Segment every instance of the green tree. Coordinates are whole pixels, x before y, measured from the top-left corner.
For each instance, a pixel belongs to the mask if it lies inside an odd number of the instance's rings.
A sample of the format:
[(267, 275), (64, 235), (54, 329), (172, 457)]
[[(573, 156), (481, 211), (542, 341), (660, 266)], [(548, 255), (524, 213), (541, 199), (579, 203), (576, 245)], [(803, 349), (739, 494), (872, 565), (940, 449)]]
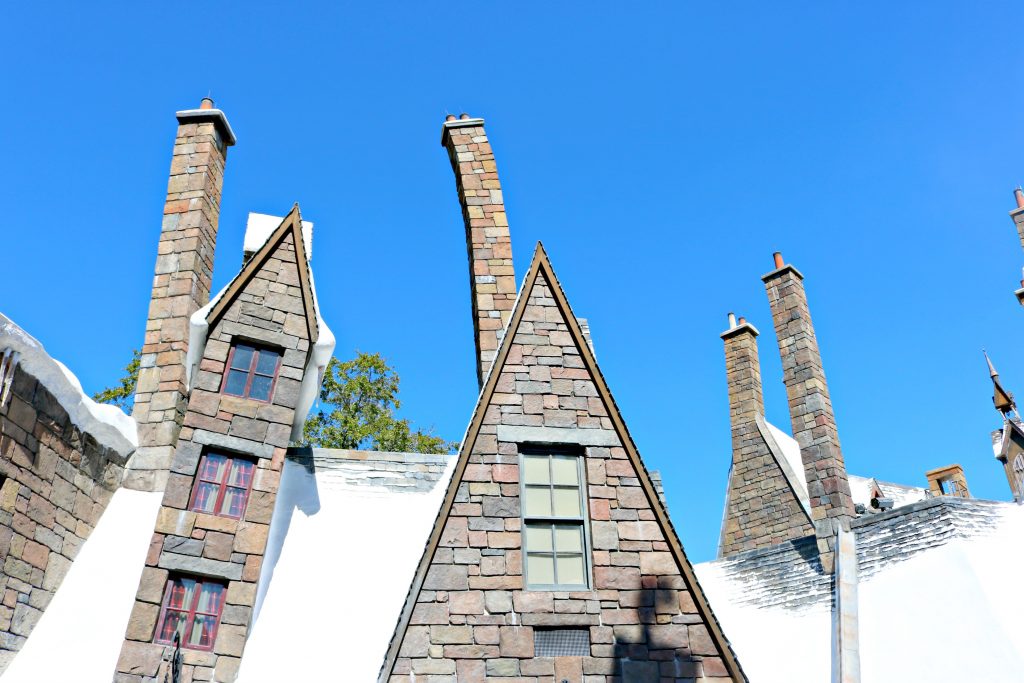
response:
[(141, 352), (137, 349), (132, 352), (132, 359), (124, 369), (127, 375), (119, 380), (118, 386), (108, 387), (93, 395), (93, 400), (102, 403), (116, 405), (130, 415), (133, 407), (140, 366)]
[(413, 429), (408, 419), (398, 418), (393, 414), (401, 405), (398, 397), (400, 377), (379, 353), (359, 353), (354, 359), (342, 362), (332, 357), (326, 369), (317, 410), (307, 420), (304, 427), (304, 445), (327, 448), (336, 448), (425, 453), (449, 453), (459, 445), (432, 434), (431, 430)]

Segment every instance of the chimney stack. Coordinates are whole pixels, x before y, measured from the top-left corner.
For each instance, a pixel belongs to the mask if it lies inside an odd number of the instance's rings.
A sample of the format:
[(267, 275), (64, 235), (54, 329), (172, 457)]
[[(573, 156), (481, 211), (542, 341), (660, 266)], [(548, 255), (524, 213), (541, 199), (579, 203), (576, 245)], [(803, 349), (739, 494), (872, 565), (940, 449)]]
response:
[(807, 516), (780, 462), (766, 439), (767, 425), (764, 421), (764, 405), (757, 342), (758, 330), (741, 316), (738, 323), (732, 312), (728, 316), (729, 328), (720, 335), (724, 342), (731, 430), (732, 456), (725, 513), (719, 545), (719, 558), (745, 551), (769, 547), (785, 541), (805, 537), (812, 532)]
[(793, 436), (800, 446), (812, 515), (824, 568), (831, 574), (834, 556), (835, 522), (846, 528), (855, 513), (836, 424), (819, 349), (810, 315), (802, 274), (792, 265), (785, 264), (780, 253), (774, 253), (776, 269), (763, 276), (778, 340), (791, 419)]
[(154, 491), (163, 490), (184, 416), (187, 394), (185, 373), (189, 317), (209, 300), (223, 177), (227, 150), (236, 140), (224, 113), (215, 108), (211, 99), (204, 98), (199, 108), (177, 112), (178, 128), (173, 152), (138, 382), (133, 413), (138, 425), (139, 447), (130, 462), (124, 478), (124, 485), (129, 488)]
[(966, 498), (971, 498), (969, 492), (963, 468), (958, 463), (927, 471), (926, 476), (929, 487), (929, 494), (933, 496), (946, 496)]
[[(1014, 191), (1014, 195), (1016, 208), (1008, 213), (1014, 222), (1022, 248), (1024, 248), (1024, 191), (1019, 185)], [(1021, 281), (1021, 287), (1014, 292), (1016, 297), (1021, 305), (1024, 305), (1024, 278)]]
[(494, 359), (506, 324), (510, 317), (516, 296), (516, 285), (513, 267), (510, 234), (493, 152), (484, 129), (484, 120), (464, 113), (457, 119), (450, 114), (443, 125), (441, 144), (447, 149), (454, 173), (465, 225), (469, 260), (473, 318), (477, 355), (477, 373), (480, 387)]

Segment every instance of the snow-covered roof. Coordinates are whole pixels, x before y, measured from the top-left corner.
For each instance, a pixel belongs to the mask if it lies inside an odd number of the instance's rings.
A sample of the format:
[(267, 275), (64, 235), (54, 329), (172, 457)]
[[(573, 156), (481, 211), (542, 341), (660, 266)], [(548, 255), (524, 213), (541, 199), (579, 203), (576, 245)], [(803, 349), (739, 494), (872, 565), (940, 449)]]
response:
[(0, 352), (11, 350), (18, 354), (17, 364), (46, 388), (67, 412), (71, 420), (78, 428), (94, 437), (99, 443), (112, 449), (126, 459), (138, 446), (136, 422), (116, 406), (96, 403), (84, 391), (77, 377), (63, 364), (49, 356), (41, 343), (4, 315), (0, 313)]
[[(928, 681), (936, 683), (968, 681), (1015, 682), (1024, 668), (1024, 622), (1019, 616), (1021, 605), (1007, 589), (1005, 571), (1024, 562), (1024, 508), (1014, 504), (945, 497), (937, 497), (855, 520), (860, 578), (858, 603), (861, 677), (866, 681)], [(830, 679), (831, 578), (821, 572), (813, 538), (808, 538), (695, 566), (701, 583), (751, 682), (819, 683)], [(783, 643), (798, 655), (781, 657), (779, 643)]]
[(94, 530), (82, 547), (66, 576), (23, 647), (3, 674), (2, 683), (30, 683), (68, 681), (106, 681), (115, 669), (164, 492), (147, 492), (121, 488), (116, 491)]
[(454, 456), (314, 449), (308, 456), (289, 456), (284, 466), (257, 597), (253, 623), (237, 681), (243, 683), (322, 680), (342, 676), (343, 680), (370, 681), (376, 678), (452, 471)]

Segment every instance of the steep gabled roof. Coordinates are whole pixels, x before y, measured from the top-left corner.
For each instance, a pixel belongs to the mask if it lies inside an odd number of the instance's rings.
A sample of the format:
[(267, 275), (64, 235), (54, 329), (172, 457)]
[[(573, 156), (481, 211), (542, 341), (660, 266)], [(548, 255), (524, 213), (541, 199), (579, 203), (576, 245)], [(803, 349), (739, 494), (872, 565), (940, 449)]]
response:
[(207, 315), (208, 324), (212, 327), (256, 274), (286, 236), (291, 233), (296, 253), (298, 272), (310, 344), (315, 344), (318, 338), (318, 324), (313, 289), (310, 281), (309, 264), (302, 232), (302, 221), (298, 202), (257, 252), (245, 263), (242, 269), (231, 282)]
[(568, 327), (571, 336), (580, 353), (585, 368), (589, 373), (630, 462), (636, 470), (640, 484), (663, 532), (686, 585), (732, 679), (740, 683), (747, 680), (707, 601), (666, 510), (657, 493), (584, 335), (577, 318), (573, 313), (542, 245), (538, 242), (530, 268), (521, 286), (512, 315), (506, 326), (500, 347), (487, 375), (460, 449), (452, 477), (414, 577), (379, 676), (379, 681), (387, 681), (394, 666), (412, 616), (413, 609), (443, 532), (484, 419), (485, 412), (495, 391), (529, 301), (529, 296), (539, 276), (543, 276)]

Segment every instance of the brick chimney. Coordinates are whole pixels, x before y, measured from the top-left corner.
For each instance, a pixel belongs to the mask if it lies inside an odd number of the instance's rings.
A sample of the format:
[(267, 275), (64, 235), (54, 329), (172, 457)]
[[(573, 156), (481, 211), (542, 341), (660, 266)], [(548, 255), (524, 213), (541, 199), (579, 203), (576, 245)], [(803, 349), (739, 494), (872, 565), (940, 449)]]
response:
[(792, 265), (785, 264), (780, 253), (774, 253), (775, 270), (763, 276), (778, 340), (794, 438), (798, 442), (805, 471), (810, 505), (824, 567), (831, 574), (835, 534), (834, 521), (846, 528), (855, 511), (820, 353), (810, 315), (802, 274)]
[(463, 114), (458, 118), (450, 114), (443, 125), (441, 143), (447, 149), (454, 173), (465, 225), (469, 260), (473, 318), (477, 355), (477, 374), (481, 387), (497, 351), (504, 328), (510, 317), (516, 296), (516, 285), (513, 267), (510, 234), (493, 152), (484, 129), (484, 120)]
[[(1024, 248), (1024, 191), (1019, 185), (1014, 191), (1014, 196), (1016, 207), (1012, 210), (1009, 213), (1014, 222), (1022, 248)], [(1024, 305), (1024, 278), (1021, 279), (1021, 287), (1014, 292), (1016, 297), (1021, 305)]]
[(212, 99), (204, 98), (199, 108), (177, 112), (178, 128), (173, 152), (150, 303), (133, 414), (139, 429), (139, 446), (125, 474), (124, 486), (142, 490), (163, 490), (185, 411), (187, 392), (185, 373), (189, 317), (209, 300), (222, 185), (227, 150), (236, 140), (225, 114), (214, 107)]
[(732, 457), (725, 513), (719, 546), (719, 556), (723, 557), (744, 551), (769, 547), (785, 541), (804, 537), (813, 532), (795, 489), (789, 478), (794, 476), (781, 453), (774, 455), (764, 416), (764, 407), (757, 341), (758, 330), (742, 317), (738, 323), (730, 312), (728, 329), (720, 335), (724, 342), (732, 443)]

